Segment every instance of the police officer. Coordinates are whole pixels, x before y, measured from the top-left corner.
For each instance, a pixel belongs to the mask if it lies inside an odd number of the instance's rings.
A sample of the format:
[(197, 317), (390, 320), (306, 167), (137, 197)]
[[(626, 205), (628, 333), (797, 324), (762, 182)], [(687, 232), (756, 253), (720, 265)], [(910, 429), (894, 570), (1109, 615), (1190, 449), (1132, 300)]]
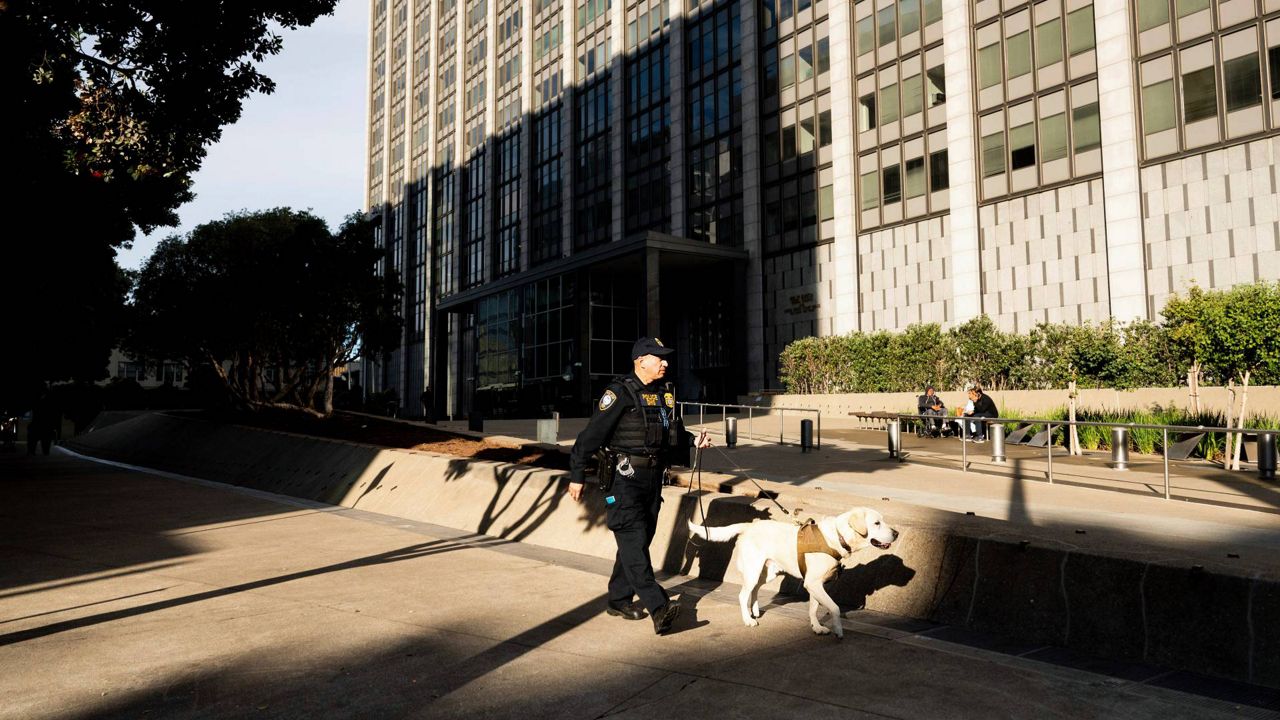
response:
[(649, 554), (649, 546), (655, 534), (657, 517), (662, 500), (661, 490), (673, 451), (694, 444), (702, 449), (711, 445), (705, 430), (694, 440), (677, 416), (675, 396), (669, 383), (661, 383), (669, 363), (665, 358), (674, 351), (655, 337), (642, 337), (632, 346), (633, 373), (613, 380), (605, 390), (587, 427), (577, 438), (572, 451), (570, 497), (580, 502), (584, 486), (584, 472), (588, 458), (595, 455), (599, 458), (599, 473), (606, 503), (607, 525), (614, 534), (618, 552), (608, 587), (607, 614), (630, 620), (642, 620), (647, 609), (658, 635), (668, 632), (681, 609), (656, 581)]

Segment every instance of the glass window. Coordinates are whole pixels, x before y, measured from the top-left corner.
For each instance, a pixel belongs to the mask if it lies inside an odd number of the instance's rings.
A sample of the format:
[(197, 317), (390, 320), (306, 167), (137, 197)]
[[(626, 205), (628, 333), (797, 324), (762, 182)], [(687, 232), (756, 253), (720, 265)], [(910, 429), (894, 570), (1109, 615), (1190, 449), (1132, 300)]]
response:
[(780, 87), (784, 89), (793, 86), (796, 80), (795, 63), (795, 56), (789, 54), (781, 59), (780, 64)]
[(1176, 0), (1176, 6), (1178, 17), (1184, 17), (1209, 8), (1210, 4), (1210, 0)]
[(1174, 128), (1176, 124), (1175, 107), (1173, 81), (1170, 79), (1147, 86), (1142, 89), (1142, 105), (1143, 131), (1146, 136)]
[(1009, 78), (1013, 78), (1028, 74), (1031, 70), (1031, 54), (1030, 35), (1029, 31), (1023, 31), (1008, 38), (1006, 49)]
[(1169, 5), (1168, 0), (1138, 0), (1138, 28), (1141, 32), (1169, 23)]
[(1015, 170), (1034, 166), (1036, 161), (1035, 156), (1035, 123), (1027, 123), (1010, 129), (1010, 169)]
[(924, 194), (926, 190), (926, 179), (924, 165), (924, 157), (909, 159), (905, 162), (906, 186), (906, 197), (911, 198), (918, 197)]
[(1001, 175), (1005, 170), (1004, 135), (1002, 131), (982, 137), (983, 178)]
[(830, 145), (832, 141), (832, 120), (831, 111), (827, 110), (819, 114), (818, 119), (818, 130), (819, 146), (824, 147)]
[(1224, 87), (1227, 111), (1232, 112), (1262, 104), (1261, 76), (1258, 57), (1254, 54), (1244, 56), (1225, 61), (1224, 66)]
[(876, 128), (878, 117), (876, 109), (876, 95), (874, 93), (863, 96), (859, 100), (858, 128), (861, 133)]
[(896, 40), (895, 19), (894, 17), (895, 9), (892, 5), (879, 11), (878, 16), (878, 37), (879, 45), (883, 47), (892, 43)]
[(1036, 49), (1037, 56), (1036, 67), (1040, 69), (1062, 61), (1062, 51), (1061, 18), (1055, 18), (1037, 26)]
[(793, 125), (783, 127), (781, 136), (782, 150), (782, 156), (784, 160), (793, 159), (796, 155), (796, 127)]
[(833, 186), (829, 185), (819, 189), (819, 219), (823, 221), (834, 219), (834, 201)]
[(1095, 45), (1093, 6), (1089, 5), (1068, 14), (1068, 32), (1069, 54), (1073, 56), (1094, 49)]
[(924, 0), (924, 21), (926, 25), (931, 24), (940, 20), (942, 16), (942, 4), (941, 0)]
[(824, 38), (818, 39), (817, 46), (817, 74), (821, 75), (829, 71), (830, 67), (829, 38)]
[(984, 89), (998, 84), (1002, 81), (1001, 72), (1000, 44), (998, 42), (979, 49), (979, 76), (980, 88)]
[(1072, 129), (1074, 140), (1074, 150), (1078, 153), (1101, 147), (1099, 108), (1097, 101), (1072, 109)]
[(904, 117), (921, 112), (923, 108), (922, 79), (920, 75), (914, 75), (903, 80), (901, 84), (902, 100), (902, 111)]
[(1068, 139), (1065, 113), (1058, 113), (1040, 120), (1041, 144), (1041, 157), (1045, 163), (1065, 158), (1068, 151)]
[(900, 0), (899, 4), (900, 12), (900, 31), (903, 36), (919, 31), (920, 26), (920, 9), (919, 4), (920, 0)]
[(799, 125), (798, 139), (799, 145), (799, 154), (802, 155), (812, 153), (814, 148), (815, 118), (809, 117), (800, 120)]
[(884, 201), (886, 204), (899, 202), (901, 198), (902, 187), (901, 186), (901, 170), (899, 165), (895, 164), (894, 165), (884, 168), (883, 173), (884, 185), (883, 189), (884, 195)]
[(935, 192), (949, 188), (949, 174), (947, 150), (943, 149), (930, 154), (929, 166), (930, 182), (930, 188), (931, 192)]
[(1269, 64), (1269, 70), (1271, 85), (1271, 95), (1272, 99), (1280, 99), (1280, 46), (1269, 48), (1268, 52)]
[(764, 134), (763, 152), (765, 163), (768, 164), (777, 163), (780, 158), (779, 133), (774, 132)]
[(873, 171), (860, 175), (861, 195), (861, 199), (860, 206), (862, 210), (871, 210), (876, 208), (879, 204), (879, 172)]
[(861, 55), (872, 51), (875, 47), (875, 39), (873, 18), (869, 16), (861, 20), (856, 23), (856, 41), (858, 54)]
[(1213, 66), (1183, 74), (1183, 99), (1184, 121), (1190, 123), (1215, 117), (1217, 113), (1216, 98), (1216, 85)]
[(946, 97), (945, 82), (945, 67), (942, 65), (927, 69), (926, 74), (928, 81), (928, 106), (931, 108), (939, 105), (945, 102)]
[(896, 83), (880, 89), (880, 98), (879, 121), (882, 126), (888, 123), (895, 122), (898, 118), (898, 88)]
[(814, 73), (813, 62), (813, 50), (812, 46), (806, 46), (799, 49), (796, 56), (796, 76), (797, 82), (807, 80), (812, 78)]

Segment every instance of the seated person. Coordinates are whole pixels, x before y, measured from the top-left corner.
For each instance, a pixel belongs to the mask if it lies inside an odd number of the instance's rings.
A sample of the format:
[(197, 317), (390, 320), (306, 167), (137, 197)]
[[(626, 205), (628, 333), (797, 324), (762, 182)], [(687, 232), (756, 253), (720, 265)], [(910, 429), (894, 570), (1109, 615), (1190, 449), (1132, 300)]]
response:
[[(972, 405), (972, 410), (966, 410), (965, 415), (971, 418), (995, 418), (1000, 416), (993, 400), (983, 392), (981, 386), (975, 385), (968, 392), (968, 396)], [(984, 442), (986, 438), (986, 423), (974, 419), (969, 426), (970, 435), (974, 442)]]
[(926, 389), (925, 394), (918, 397), (917, 406), (917, 415), (928, 416), (934, 416), (940, 419), (927, 418), (922, 421), (922, 428), (923, 432), (936, 437), (941, 433), (943, 425), (941, 418), (946, 415), (945, 405), (940, 397), (936, 395), (934, 386), (930, 385)]

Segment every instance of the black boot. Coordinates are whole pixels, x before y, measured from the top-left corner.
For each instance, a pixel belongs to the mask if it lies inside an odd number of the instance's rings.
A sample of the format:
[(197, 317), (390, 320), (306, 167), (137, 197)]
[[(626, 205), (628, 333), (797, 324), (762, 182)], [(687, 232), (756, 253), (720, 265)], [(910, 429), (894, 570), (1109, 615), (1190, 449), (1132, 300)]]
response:
[(679, 615), (681, 608), (676, 602), (670, 602), (655, 610), (652, 615), (656, 635), (663, 635), (670, 630), (675, 620)]

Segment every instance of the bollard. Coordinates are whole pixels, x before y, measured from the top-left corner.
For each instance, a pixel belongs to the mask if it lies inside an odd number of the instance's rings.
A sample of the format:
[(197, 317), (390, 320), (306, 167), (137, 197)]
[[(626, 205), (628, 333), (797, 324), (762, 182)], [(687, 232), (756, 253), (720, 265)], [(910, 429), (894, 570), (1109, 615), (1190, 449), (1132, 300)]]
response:
[(484, 418), (482, 414), (474, 412), (468, 415), (468, 430), (474, 432), (484, 432)]
[(1003, 423), (994, 423), (988, 423), (988, 434), (991, 441), (991, 460), (995, 463), (1003, 463), (1006, 461), (1005, 450), (1005, 429)]
[(737, 441), (737, 418), (726, 416), (724, 420), (725, 424), (725, 434), (726, 438), (725, 443), (727, 448), (735, 448)]
[(536, 426), (537, 441), (542, 444), (548, 444), (555, 445), (558, 441), (558, 432), (559, 420), (558, 413), (553, 413), (553, 417), (549, 419), (537, 419)]
[(1257, 437), (1257, 460), (1259, 479), (1274, 481), (1277, 467), (1277, 453), (1275, 432), (1259, 431)]
[(809, 419), (805, 419), (801, 421), (800, 428), (801, 448), (803, 452), (807, 452), (813, 448), (813, 421)]
[(900, 451), (900, 442), (901, 426), (899, 420), (895, 419), (889, 421), (887, 428), (888, 448), (890, 458), (895, 458), (899, 457)]
[(1128, 470), (1129, 452), (1127, 438), (1127, 429), (1122, 427), (1116, 427), (1112, 429), (1111, 446), (1111, 466), (1117, 470)]

